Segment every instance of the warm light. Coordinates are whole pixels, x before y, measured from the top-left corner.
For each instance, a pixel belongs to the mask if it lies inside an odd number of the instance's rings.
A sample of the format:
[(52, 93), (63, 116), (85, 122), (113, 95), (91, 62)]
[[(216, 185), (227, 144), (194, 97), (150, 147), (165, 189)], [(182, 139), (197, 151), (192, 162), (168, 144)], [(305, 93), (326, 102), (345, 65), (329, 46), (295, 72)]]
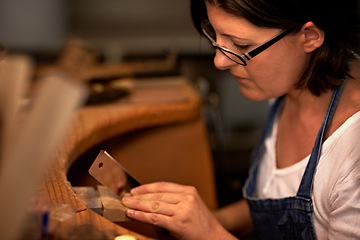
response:
[(116, 238), (113, 240), (138, 240), (134, 237), (129, 235), (123, 235), (121, 236), (114, 237)]

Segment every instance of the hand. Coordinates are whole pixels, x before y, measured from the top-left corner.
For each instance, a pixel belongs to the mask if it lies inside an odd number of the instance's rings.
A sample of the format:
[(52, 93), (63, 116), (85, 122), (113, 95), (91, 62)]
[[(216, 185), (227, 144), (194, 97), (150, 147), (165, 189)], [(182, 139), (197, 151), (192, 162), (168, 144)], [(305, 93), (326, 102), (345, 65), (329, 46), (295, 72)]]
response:
[(180, 239), (195, 240), (206, 239), (235, 239), (231, 234), (224, 229), (207, 208), (194, 187), (180, 185), (172, 183), (158, 182), (159, 183), (146, 184), (131, 190), (131, 196), (127, 196), (122, 199), (122, 203), (130, 209), (127, 212), (127, 216), (133, 219), (155, 225), (167, 229), (173, 237)]

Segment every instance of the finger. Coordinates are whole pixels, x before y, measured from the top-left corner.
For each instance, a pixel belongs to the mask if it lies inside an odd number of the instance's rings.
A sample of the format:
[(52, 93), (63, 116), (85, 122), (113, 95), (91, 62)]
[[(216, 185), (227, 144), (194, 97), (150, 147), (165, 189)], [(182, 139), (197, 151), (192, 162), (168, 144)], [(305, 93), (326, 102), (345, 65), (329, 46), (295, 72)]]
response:
[(164, 182), (157, 182), (155, 183), (145, 184), (135, 188), (131, 190), (131, 194), (136, 195), (141, 194), (152, 193), (161, 192), (165, 192), (182, 193), (187, 191), (188, 186), (186, 186), (174, 183)]
[(144, 200), (132, 197), (125, 197), (122, 199), (122, 203), (127, 207), (131, 209), (142, 211), (150, 213), (155, 213), (168, 216), (172, 216), (176, 213), (176, 208), (174, 204), (164, 203), (166, 202), (154, 201), (144, 201)]
[(145, 184), (135, 188), (131, 190), (131, 194), (135, 195), (138, 194), (154, 193), (159, 192), (182, 192), (182, 188), (183, 186), (178, 184), (166, 182), (154, 182), (156, 183)]
[(179, 203), (182, 199), (182, 195), (178, 193), (167, 193), (161, 192), (159, 193), (149, 193), (138, 195), (127, 195), (127, 197), (132, 197), (132, 198), (144, 201), (156, 201), (163, 202), (171, 204), (175, 204)]
[(173, 220), (171, 216), (163, 215), (156, 213), (150, 213), (134, 210), (129, 208), (126, 212), (127, 216), (132, 219), (135, 220), (150, 224), (156, 226), (169, 230), (171, 233), (174, 224), (172, 224)]

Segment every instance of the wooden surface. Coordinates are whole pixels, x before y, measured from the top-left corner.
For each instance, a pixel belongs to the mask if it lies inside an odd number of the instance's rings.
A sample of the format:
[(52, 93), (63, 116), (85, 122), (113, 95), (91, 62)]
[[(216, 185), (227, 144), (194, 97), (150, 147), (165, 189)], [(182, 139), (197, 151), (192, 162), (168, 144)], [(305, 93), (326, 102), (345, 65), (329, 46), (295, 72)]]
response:
[(72, 187), (67, 178), (67, 173), (70, 167), (77, 159), (82, 154), (94, 146), (114, 137), (136, 130), (146, 128), (172, 124), (183, 123), (197, 119), (201, 116), (201, 100), (196, 92), (184, 78), (180, 77), (172, 77), (174, 78), (159, 79), (155, 81), (147, 79), (135, 82), (135, 92), (128, 97), (111, 103), (84, 107), (78, 110), (72, 124), (69, 128), (67, 136), (60, 147), (56, 154), (54, 164), (48, 169), (47, 174), (40, 189), (44, 195), (48, 196), (50, 203), (64, 203), (73, 207), (76, 212), (76, 224), (80, 225), (85, 224), (91, 224), (100, 229), (104, 229), (114, 231), (120, 234), (130, 234), (139, 239), (151, 239), (151, 238), (141, 235), (120, 226), (102, 217), (88, 208), (77, 196), (73, 191)]

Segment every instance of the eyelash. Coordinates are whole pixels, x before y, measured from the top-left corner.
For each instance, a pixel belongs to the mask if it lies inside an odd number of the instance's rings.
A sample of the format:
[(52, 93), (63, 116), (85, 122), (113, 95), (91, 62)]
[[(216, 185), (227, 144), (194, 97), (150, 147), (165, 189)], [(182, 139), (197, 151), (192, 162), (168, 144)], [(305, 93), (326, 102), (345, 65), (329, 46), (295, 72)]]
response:
[(241, 51), (245, 51), (245, 50), (249, 49), (250, 45), (239, 45), (234, 43), (234, 45), (237, 49)]

